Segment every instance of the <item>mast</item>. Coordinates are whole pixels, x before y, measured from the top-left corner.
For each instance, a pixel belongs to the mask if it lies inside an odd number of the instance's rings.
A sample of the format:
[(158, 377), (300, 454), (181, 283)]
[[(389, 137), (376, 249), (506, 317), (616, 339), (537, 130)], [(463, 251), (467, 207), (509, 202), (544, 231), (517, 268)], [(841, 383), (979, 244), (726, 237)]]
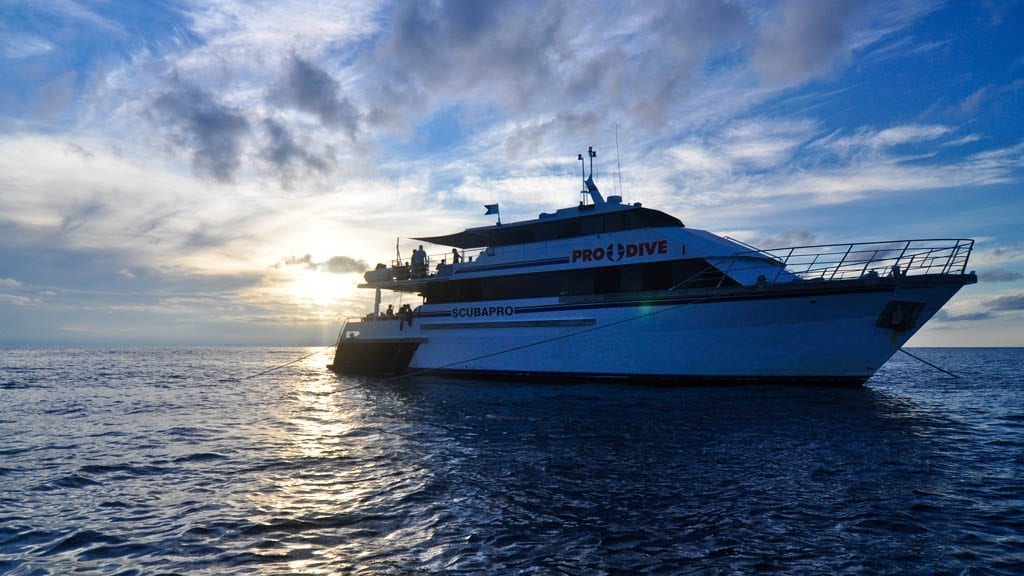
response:
[(586, 204), (586, 201), (588, 192), (586, 184), (585, 166), (584, 161), (582, 154), (578, 154), (578, 159), (581, 165), (581, 177), (582, 187), (580, 192), (583, 196), (582, 204)]
[(595, 205), (600, 205), (605, 203), (604, 199), (593, 180), (593, 160), (597, 154), (591, 145), (588, 149), (588, 155), (590, 159), (590, 174), (585, 182), (586, 190)]

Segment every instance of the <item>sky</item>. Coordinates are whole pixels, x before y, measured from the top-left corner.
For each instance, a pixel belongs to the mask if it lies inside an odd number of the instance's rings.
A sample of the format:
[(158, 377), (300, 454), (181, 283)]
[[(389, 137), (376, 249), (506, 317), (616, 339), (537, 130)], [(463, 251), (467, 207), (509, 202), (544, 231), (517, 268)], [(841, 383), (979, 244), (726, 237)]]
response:
[(604, 192), (679, 216), (686, 224), (765, 247), (919, 238), (972, 238), (977, 242), (968, 269), (977, 271), (980, 283), (966, 287), (909, 342), (914, 346), (1024, 346), (1024, 2), (670, 0), (561, 2), (445, 0), (407, 2), (0, 0), (0, 346), (320, 345), (332, 343), (343, 320), (372, 309), (373, 292), (356, 288), (364, 270), (412, 250), (415, 238), (494, 223), (482, 206), (499, 201), (505, 223), (579, 202), (579, 153), (594, 145), (596, 180)]

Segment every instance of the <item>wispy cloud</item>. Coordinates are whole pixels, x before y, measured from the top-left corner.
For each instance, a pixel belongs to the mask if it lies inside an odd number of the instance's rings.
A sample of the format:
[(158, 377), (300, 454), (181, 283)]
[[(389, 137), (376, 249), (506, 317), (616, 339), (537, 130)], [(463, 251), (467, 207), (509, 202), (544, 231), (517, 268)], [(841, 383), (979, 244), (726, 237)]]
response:
[(979, 281), (988, 282), (1011, 282), (1024, 279), (1024, 274), (1016, 271), (1003, 269), (993, 269), (978, 273)]
[(28, 58), (45, 54), (55, 49), (52, 43), (41, 37), (28, 34), (20, 34), (1, 28), (6, 33), (4, 38), (0, 40), (0, 54), (3, 58), (16, 59)]
[(1017, 311), (1024, 310), (1024, 293), (1016, 293), (1018, 294), (1005, 295), (986, 302), (986, 305), (990, 307), (991, 310), (1000, 311)]

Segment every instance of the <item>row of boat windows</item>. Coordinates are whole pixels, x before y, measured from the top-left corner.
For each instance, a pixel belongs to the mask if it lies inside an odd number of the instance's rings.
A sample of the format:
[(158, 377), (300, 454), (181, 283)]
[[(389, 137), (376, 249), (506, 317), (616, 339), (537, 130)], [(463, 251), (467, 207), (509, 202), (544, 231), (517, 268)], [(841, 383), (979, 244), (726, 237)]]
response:
[(659, 227), (679, 227), (683, 225), (679, 219), (659, 211), (645, 208), (639, 208), (625, 211), (602, 214), (597, 214), (561, 220), (533, 223), (526, 225), (488, 230), (488, 242), (490, 246), (501, 246), (553, 240), (636, 229)]
[(703, 259), (682, 260), (655, 262), (594, 268), (532, 273), (438, 282), (428, 285), (423, 293), (427, 303), (447, 303), (544, 297), (568, 295), (582, 295), (663, 290), (685, 283), (686, 288), (738, 285)]

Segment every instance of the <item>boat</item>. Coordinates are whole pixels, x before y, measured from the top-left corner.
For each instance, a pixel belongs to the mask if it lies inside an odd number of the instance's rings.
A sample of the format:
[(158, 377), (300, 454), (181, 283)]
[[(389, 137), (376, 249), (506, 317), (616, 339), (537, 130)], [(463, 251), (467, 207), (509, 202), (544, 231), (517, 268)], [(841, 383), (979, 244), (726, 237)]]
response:
[[(974, 242), (970, 239), (922, 239), (862, 242), (764, 249), (688, 226), (672, 215), (635, 203), (624, 203), (620, 195), (603, 196), (594, 181), (592, 148), (590, 176), (584, 179), (581, 203), (524, 221), (501, 223), (497, 205), (487, 205), (487, 213), (498, 213), (497, 223), (439, 236), (413, 238), (444, 250), (429, 257), (420, 244), (411, 262), (400, 259), (367, 272), (360, 287), (375, 291), (373, 313), (346, 320), (338, 333), (331, 370), (342, 373), (413, 374), (432, 373), (484, 377), (568, 380), (600, 378), (647, 382), (698, 383), (801, 383), (861, 386), (963, 286), (977, 282), (975, 272), (965, 273)], [(397, 312), (381, 312), (382, 290), (406, 300)]]

